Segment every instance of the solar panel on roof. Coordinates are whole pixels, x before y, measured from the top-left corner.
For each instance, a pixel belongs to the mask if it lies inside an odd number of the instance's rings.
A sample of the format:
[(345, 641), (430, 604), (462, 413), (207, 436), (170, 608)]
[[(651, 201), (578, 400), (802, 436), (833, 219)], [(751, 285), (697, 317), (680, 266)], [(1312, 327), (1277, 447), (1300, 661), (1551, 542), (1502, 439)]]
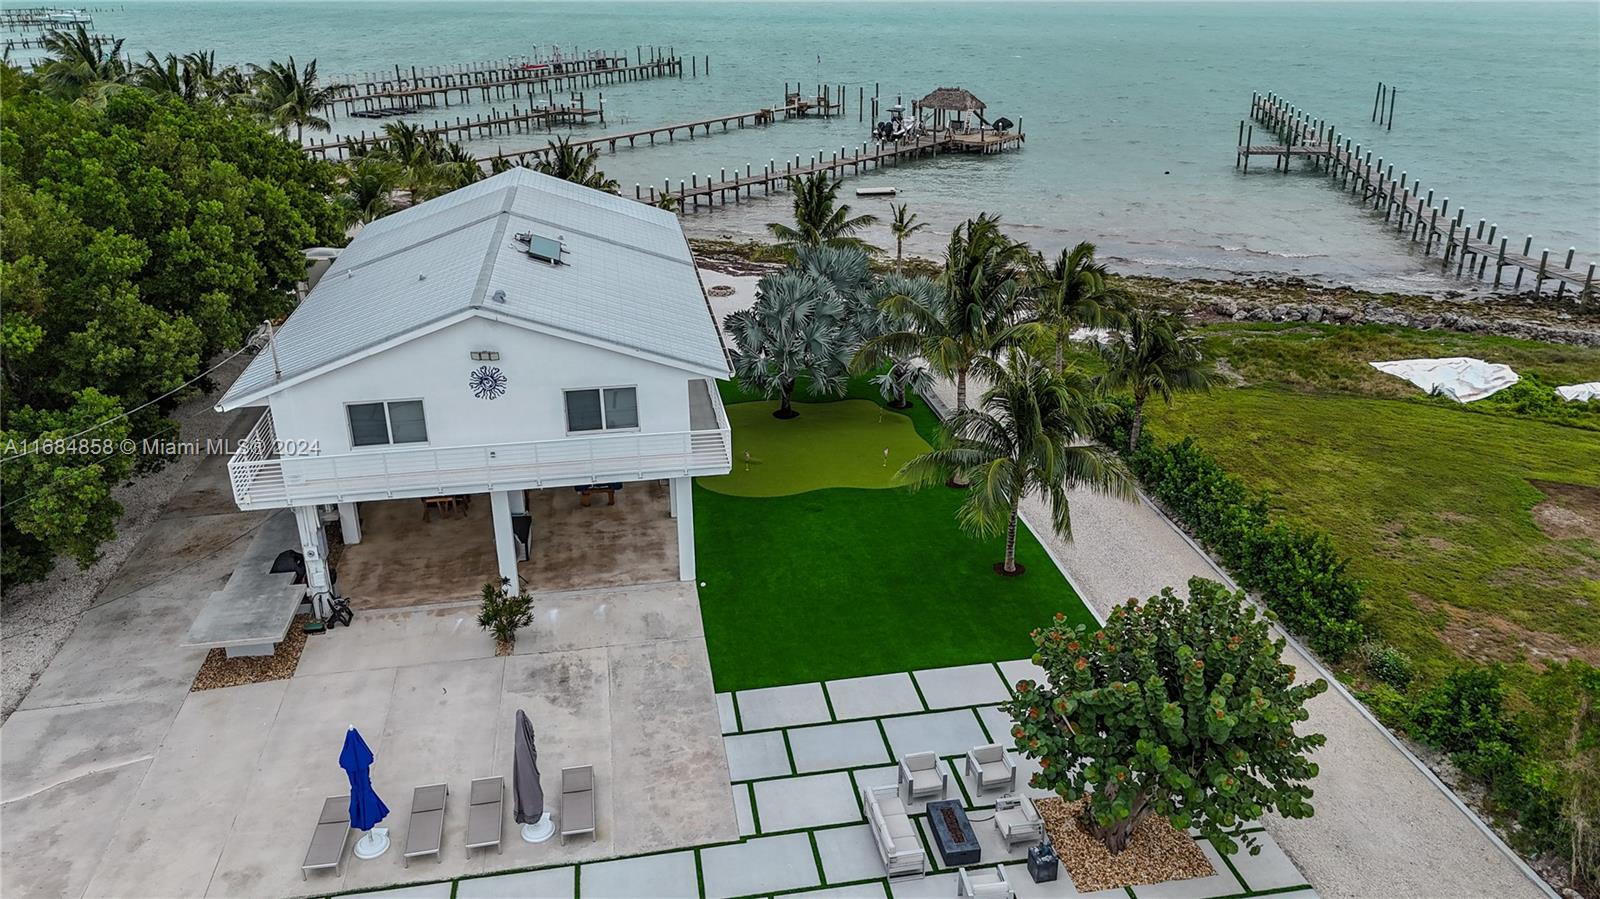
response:
[(559, 240), (541, 236), (536, 234), (529, 234), (527, 254), (538, 260), (553, 264), (561, 263), (562, 245)]

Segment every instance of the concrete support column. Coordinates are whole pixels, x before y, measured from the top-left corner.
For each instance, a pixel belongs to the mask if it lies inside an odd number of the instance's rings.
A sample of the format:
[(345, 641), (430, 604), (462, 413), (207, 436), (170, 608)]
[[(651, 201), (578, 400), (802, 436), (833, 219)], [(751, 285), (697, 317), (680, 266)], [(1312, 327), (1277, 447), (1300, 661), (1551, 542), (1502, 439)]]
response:
[(680, 580), (691, 581), (695, 579), (696, 572), (692, 498), (692, 480), (688, 477), (671, 479), (672, 506), (677, 525), (678, 550), (680, 574)]
[(522, 490), (516, 490), (508, 492), (509, 499), (510, 511), (513, 515), (527, 514), (526, 492)]
[(343, 502), (338, 504), (338, 511), (344, 545), (352, 545), (359, 544), (362, 539), (361, 526), (357, 502)]
[(509, 582), (508, 590), (514, 593), (520, 589), (520, 581), (517, 569), (514, 534), (511, 522), (510, 491), (494, 491), (490, 495), (497, 560), (500, 576)]
[(678, 506), (679, 500), (678, 495), (679, 491), (678, 486), (679, 479), (675, 478), (668, 479), (669, 491), (669, 517), (674, 519), (678, 518)]
[(316, 505), (293, 507), (306, 568), (307, 592), (312, 599), (315, 615), (325, 618), (332, 610), (327, 598), (331, 593), (332, 587), (327, 561), (327, 544), (320, 517)]

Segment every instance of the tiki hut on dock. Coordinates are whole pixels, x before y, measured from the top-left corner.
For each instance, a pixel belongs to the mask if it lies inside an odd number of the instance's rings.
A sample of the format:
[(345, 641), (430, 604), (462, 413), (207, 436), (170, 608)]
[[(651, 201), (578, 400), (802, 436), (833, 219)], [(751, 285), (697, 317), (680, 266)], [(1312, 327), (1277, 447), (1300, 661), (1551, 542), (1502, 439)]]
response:
[(961, 113), (972, 113), (981, 121), (986, 104), (969, 91), (958, 87), (954, 88), (938, 87), (916, 103), (918, 110), (931, 110), (933, 114), (932, 128), (936, 131), (943, 130), (951, 113), (955, 113), (958, 118)]

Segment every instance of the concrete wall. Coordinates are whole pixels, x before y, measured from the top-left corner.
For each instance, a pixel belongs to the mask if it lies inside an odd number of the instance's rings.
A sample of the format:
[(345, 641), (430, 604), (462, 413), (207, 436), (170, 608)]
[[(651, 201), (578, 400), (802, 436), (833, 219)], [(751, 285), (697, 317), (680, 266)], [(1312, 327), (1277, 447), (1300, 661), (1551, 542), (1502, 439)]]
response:
[[(567, 436), (563, 390), (612, 386), (636, 386), (641, 433), (672, 432), (689, 430), (688, 383), (698, 375), (623, 354), (481, 318), (472, 318), (283, 390), (269, 399), (277, 435), (290, 453), (296, 440), (314, 443), (321, 454), (382, 451), (388, 447), (352, 447), (346, 404), (390, 400), (422, 399), (430, 447), (461, 446), (559, 439)], [(508, 379), (506, 394), (494, 400), (477, 398), (469, 387), (469, 375), (483, 365), (499, 368)], [(472, 361), (469, 353), (484, 350), (500, 352), (499, 361)], [(420, 447), (424, 444), (403, 444), (399, 448)]]

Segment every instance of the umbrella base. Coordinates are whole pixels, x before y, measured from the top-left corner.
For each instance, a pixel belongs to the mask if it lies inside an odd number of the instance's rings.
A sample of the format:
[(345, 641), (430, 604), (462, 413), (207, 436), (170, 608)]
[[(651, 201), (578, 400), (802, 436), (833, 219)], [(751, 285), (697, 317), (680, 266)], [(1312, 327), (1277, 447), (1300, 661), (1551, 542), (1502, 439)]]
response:
[(538, 822), (522, 825), (521, 830), (522, 839), (529, 843), (541, 843), (546, 841), (554, 835), (555, 829), (554, 819), (549, 812), (543, 812)]
[(377, 858), (386, 852), (390, 844), (388, 828), (372, 828), (354, 846), (353, 853), (356, 857), (365, 860)]

